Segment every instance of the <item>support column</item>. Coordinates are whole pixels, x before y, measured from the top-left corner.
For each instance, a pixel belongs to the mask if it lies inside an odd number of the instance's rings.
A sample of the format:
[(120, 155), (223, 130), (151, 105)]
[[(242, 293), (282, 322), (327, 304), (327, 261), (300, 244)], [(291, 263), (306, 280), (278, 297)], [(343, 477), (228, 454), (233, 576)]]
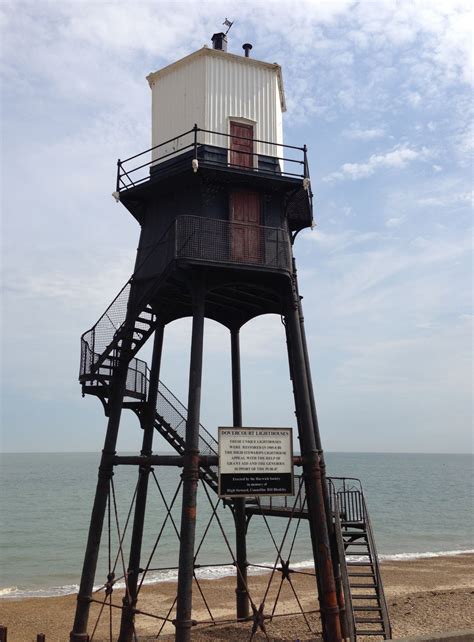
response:
[[(234, 516), (236, 535), (236, 552), (237, 574), (236, 599), (236, 613), (238, 619), (243, 619), (249, 617), (249, 602), (247, 590), (247, 572), (246, 525), (245, 498), (237, 498), (233, 500), (234, 506)], [(241, 378), (240, 361), (240, 352), (239, 329), (233, 329), (231, 332), (231, 359), (232, 381), (233, 426), (238, 427), (242, 426)]]
[[(128, 571), (128, 592), (124, 597), (120, 631), (118, 642), (132, 642), (134, 638), (134, 630), (135, 610), (137, 602), (137, 590), (139, 574), (142, 542), (147, 498), (149, 475), (152, 469), (150, 465), (144, 465), (139, 467), (139, 477), (137, 487), (133, 527), (130, 548), (130, 553)], [(156, 407), (157, 402), (164, 331), (164, 324), (159, 324), (155, 331), (148, 394), (141, 419), (143, 433), (141, 456), (150, 456), (152, 452)]]
[(319, 574), (318, 589), (325, 642), (338, 642), (342, 640), (336, 591), (327, 523), (319, 460), (315, 437), (303, 346), (298, 308), (298, 297), (295, 289), (286, 316), (287, 329), (289, 337), (289, 355), (295, 395), (295, 403), (298, 420), (301, 453), (302, 453), (309, 518), (312, 535), (312, 545), (317, 574)]
[(205, 304), (205, 291), (202, 281), (195, 284), (193, 295), (193, 319), (188, 400), (188, 413), (186, 426), (185, 451), (182, 477), (183, 481), (182, 507), (178, 580), (177, 607), (175, 624), (176, 630), (176, 642), (187, 642), (191, 641), (192, 613), (192, 586), (194, 566), (194, 551), (196, 516), (196, 500), (199, 475), (199, 429), (202, 371), (204, 318)]
[(349, 627), (346, 619), (349, 615), (346, 610), (337, 545), (334, 530), (328, 486), (326, 478), (326, 468), (320, 433), (315, 400), (309, 356), (306, 337), (303, 310), (298, 286), (296, 264), (293, 257), (293, 273), (298, 303), (298, 310), (307, 382), (310, 400), (316, 446), (319, 455), (321, 474), (321, 479), (325, 509), (331, 549), (331, 554), (336, 591), (340, 613), (341, 632), (344, 638), (348, 636)]
[(108, 410), (109, 414), (106, 435), (99, 468), (95, 497), (91, 517), (87, 544), (86, 548), (73, 628), (70, 634), (70, 642), (87, 642), (88, 638), (87, 629), (91, 599), (94, 583), (104, 519), (109, 493), (110, 481), (113, 475), (113, 462), (121, 416), (123, 399), (125, 391), (128, 368), (132, 328), (128, 336), (124, 338), (117, 366), (111, 383)]

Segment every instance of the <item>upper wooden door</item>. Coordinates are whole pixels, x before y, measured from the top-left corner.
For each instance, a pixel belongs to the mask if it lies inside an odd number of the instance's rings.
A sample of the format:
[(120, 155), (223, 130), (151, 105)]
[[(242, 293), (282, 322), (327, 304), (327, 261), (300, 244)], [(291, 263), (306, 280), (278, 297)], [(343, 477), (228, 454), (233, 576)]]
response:
[(232, 121), (230, 123), (230, 164), (242, 167), (254, 168), (253, 143), (253, 126)]
[(230, 193), (230, 202), (231, 236), (230, 240), (232, 260), (240, 262), (248, 262), (257, 263), (262, 261), (261, 214), (261, 197), (259, 193), (247, 190), (236, 190)]

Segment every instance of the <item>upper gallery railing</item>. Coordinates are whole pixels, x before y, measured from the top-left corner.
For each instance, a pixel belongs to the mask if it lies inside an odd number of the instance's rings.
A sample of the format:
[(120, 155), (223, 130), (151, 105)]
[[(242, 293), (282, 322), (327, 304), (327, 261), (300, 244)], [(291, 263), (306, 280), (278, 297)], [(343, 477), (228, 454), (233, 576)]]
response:
[[(104, 375), (116, 356), (114, 351), (123, 332), (128, 318), (134, 329), (145, 330), (148, 326), (139, 316), (149, 303), (151, 295), (158, 281), (174, 260), (186, 260), (232, 266), (250, 265), (254, 268), (274, 269), (291, 272), (291, 247), (289, 234), (283, 229), (187, 215), (183, 215), (175, 219), (157, 242), (153, 244), (139, 263), (134, 273), (93, 327), (86, 331), (81, 338), (81, 360), (80, 377), (94, 373)], [(131, 299), (133, 284), (137, 280), (141, 282), (137, 297)], [(144, 381), (142, 375), (138, 374), (140, 382)], [(103, 359), (107, 356), (111, 357), (108, 362)], [(103, 363), (103, 370), (98, 370)], [(140, 374), (143, 369), (137, 368)]]
[[(116, 192), (119, 193), (149, 180), (154, 171), (163, 170), (173, 167), (176, 163), (189, 160), (189, 165), (197, 172), (198, 166), (228, 168), (267, 175), (309, 179), (309, 170), (306, 145), (301, 147), (257, 139), (249, 139), (233, 134), (203, 129), (195, 125), (192, 129), (124, 160), (117, 160)], [(251, 157), (248, 163), (238, 163), (232, 156), (231, 140), (252, 140), (253, 152), (240, 150), (235, 155), (239, 158)], [(217, 153), (204, 154), (204, 146)], [(271, 154), (261, 152), (271, 150)], [(152, 158), (146, 158), (150, 153)]]

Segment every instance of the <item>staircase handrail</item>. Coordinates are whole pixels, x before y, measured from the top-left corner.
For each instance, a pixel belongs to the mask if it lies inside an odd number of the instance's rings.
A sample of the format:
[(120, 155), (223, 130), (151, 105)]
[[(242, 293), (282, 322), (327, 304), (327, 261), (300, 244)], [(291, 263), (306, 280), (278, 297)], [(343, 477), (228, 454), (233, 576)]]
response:
[[(169, 389), (160, 379), (159, 386), (159, 391), (166, 400), (182, 418), (186, 423), (188, 410), (184, 405)], [(199, 442), (205, 445), (207, 449), (203, 449), (200, 445), (199, 449), (201, 453), (212, 455), (218, 455), (218, 442), (206, 429), (202, 424), (199, 424)], [(168, 395), (166, 397), (160, 392), (164, 389)], [(174, 400), (174, 404), (170, 401), (170, 397)], [(181, 407), (181, 410), (176, 407), (177, 405)], [(157, 412), (158, 410), (158, 402), (157, 400)], [(201, 433), (201, 430), (204, 434), (204, 437)]]
[(345, 554), (345, 549), (342, 534), (342, 528), (340, 516), (339, 501), (339, 495), (332, 480), (344, 480), (345, 478), (332, 477), (327, 479), (330, 497), (330, 503), (333, 510), (334, 526), (334, 530), (336, 537), (337, 548), (340, 568), (343, 588), (345, 608), (345, 619), (350, 642), (356, 641), (356, 629), (355, 618), (353, 609), (352, 596), (350, 588), (347, 564)]
[(392, 634), (391, 625), (388, 613), (388, 608), (384, 591), (377, 551), (371, 523), (364, 495), (362, 494), (362, 502), (364, 510), (367, 536), (369, 544), (369, 548), (373, 553), (373, 557), (372, 561), (374, 566), (377, 585), (377, 592), (380, 603), (380, 606), (382, 610), (382, 616), (384, 623), (384, 628), (389, 637), (385, 639), (392, 639)]
[[(126, 311), (123, 319), (120, 323), (114, 323), (113, 317), (110, 313), (114, 306), (121, 298), (124, 293), (131, 285), (136, 278), (136, 274), (146, 263), (159, 246), (163, 243), (164, 239), (169, 235), (170, 231), (176, 224), (176, 219), (174, 219), (157, 242), (152, 245), (149, 251), (140, 263), (139, 263), (131, 276), (115, 297), (101, 316), (92, 327), (84, 332), (81, 336), (81, 345), (83, 341), (88, 347), (94, 358), (89, 372), (93, 370), (92, 366), (99, 364), (104, 357), (113, 347), (114, 339), (120, 332), (124, 325), (127, 318), (127, 313)], [(110, 341), (103, 351), (99, 353), (95, 349), (95, 332), (100, 323), (106, 319), (114, 330)], [(147, 299), (147, 293), (143, 293), (142, 297), (135, 305), (136, 309), (140, 307), (146, 297)], [(100, 355), (99, 359), (95, 360), (96, 353)], [(153, 280), (151, 288), (157, 286)], [(86, 335), (91, 335), (90, 340), (88, 336)], [(128, 306), (124, 306), (126, 310)]]

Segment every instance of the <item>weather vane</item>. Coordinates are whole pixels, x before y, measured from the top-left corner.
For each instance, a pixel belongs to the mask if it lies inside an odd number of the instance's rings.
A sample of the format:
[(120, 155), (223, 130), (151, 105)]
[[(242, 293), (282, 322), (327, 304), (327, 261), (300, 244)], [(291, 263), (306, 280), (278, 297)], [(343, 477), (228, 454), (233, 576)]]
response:
[(235, 22), (228, 20), (226, 17), (223, 23), (223, 24), (223, 25), (227, 27), (227, 31), (225, 33), (226, 36), (228, 32), (229, 32), (231, 28), (234, 23)]

